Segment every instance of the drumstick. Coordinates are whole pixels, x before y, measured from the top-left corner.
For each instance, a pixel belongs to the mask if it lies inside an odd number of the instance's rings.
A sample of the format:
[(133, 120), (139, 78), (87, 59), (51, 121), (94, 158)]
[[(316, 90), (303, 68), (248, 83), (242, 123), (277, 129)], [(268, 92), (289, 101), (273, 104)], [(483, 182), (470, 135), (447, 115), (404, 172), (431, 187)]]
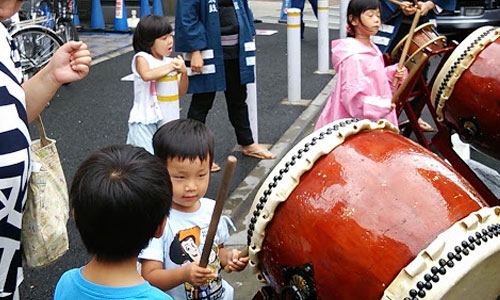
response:
[(406, 6), (404, 5), (403, 4), (403, 3), (397, 0), (386, 0), (394, 4), (398, 5), (402, 7)]
[[(404, 46), (398, 65), (398, 70), (402, 68), (408, 52), (410, 44), (411, 44), (415, 29), (420, 17), (421, 11), (420, 9), (417, 9), (412, 23), (410, 29), (409, 33), (405, 42)], [(399, 80), (398, 78), (394, 78), (392, 85), (395, 86), (397, 85)]]
[(200, 261), (199, 266), (205, 268), (208, 263), (208, 259), (211, 251), (214, 238), (217, 231), (218, 224), (229, 188), (235, 166), (237, 161), (236, 157), (229, 155), (227, 158), (225, 168), (216, 198), (216, 202), (214, 210), (212, 215), (204, 245), (202, 255)]

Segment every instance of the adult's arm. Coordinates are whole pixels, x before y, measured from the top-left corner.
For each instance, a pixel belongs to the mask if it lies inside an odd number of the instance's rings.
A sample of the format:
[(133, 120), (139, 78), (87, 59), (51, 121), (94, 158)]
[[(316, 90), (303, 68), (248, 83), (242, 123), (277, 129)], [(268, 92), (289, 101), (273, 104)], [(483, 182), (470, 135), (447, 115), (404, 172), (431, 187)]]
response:
[(386, 0), (382, 0), (380, 1), (381, 9), (381, 18), (383, 22), (384, 22), (389, 19), (391, 19), (391, 17), (399, 12), (399, 6), (393, 3)]
[(455, 9), (456, 5), (456, 0), (432, 0), (433, 3), (441, 8), (445, 10), (452, 11)]
[(256, 35), (256, 32), (254, 24), (254, 17), (252, 12), (248, 4), (248, 0), (242, 0), (243, 4), (250, 27), (252, 37)]
[(33, 121), (43, 110), (62, 84), (79, 80), (87, 76), (90, 68), (91, 58), (87, 45), (82, 42), (71, 41), (63, 45), (55, 52), (50, 61), (49, 64), (22, 85), (25, 92), (26, 106), (28, 122)]
[(191, 53), (195, 51), (204, 49), (208, 47), (206, 29), (203, 23), (201, 14), (202, 12), (202, 0), (183, 0), (178, 2), (176, 11), (175, 28), (175, 47), (176, 51), (181, 52)]

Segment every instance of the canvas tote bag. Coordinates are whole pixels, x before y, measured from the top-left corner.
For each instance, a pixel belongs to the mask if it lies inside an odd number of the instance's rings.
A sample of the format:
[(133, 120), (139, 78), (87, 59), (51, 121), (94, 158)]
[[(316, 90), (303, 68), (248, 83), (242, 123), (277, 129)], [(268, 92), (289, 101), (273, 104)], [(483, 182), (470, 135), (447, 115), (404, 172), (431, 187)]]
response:
[(47, 137), (41, 118), (37, 118), (35, 122), (40, 138), (31, 142), (31, 154), (32, 170), (29, 182), (27, 199), (23, 216), (21, 240), (27, 265), (31, 267), (40, 267), (53, 262), (63, 255), (69, 248), (68, 235), (66, 226), (69, 216), (69, 203), (67, 186), (56, 146), (56, 141)]

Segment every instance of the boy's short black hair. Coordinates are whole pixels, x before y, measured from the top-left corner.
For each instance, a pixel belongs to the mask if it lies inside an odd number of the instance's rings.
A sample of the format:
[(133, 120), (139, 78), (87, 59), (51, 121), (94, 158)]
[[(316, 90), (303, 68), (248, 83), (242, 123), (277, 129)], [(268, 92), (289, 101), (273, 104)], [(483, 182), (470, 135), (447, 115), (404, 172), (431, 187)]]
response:
[(153, 136), (153, 145), (155, 156), (159, 157), (164, 163), (169, 159), (178, 158), (181, 160), (187, 159), (194, 160), (198, 158), (202, 161), (209, 159), (210, 165), (213, 161), (214, 149), (214, 136), (210, 129), (203, 123), (199, 121), (191, 119), (177, 119), (169, 122), (159, 128)]
[(170, 178), (166, 169), (159, 159), (150, 154), (144, 149), (127, 145), (117, 145), (104, 148), (93, 153), (84, 161), (80, 165), (74, 177), (70, 191), (70, 199), (76, 224), (84, 244), (89, 252), (99, 260), (110, 261), (120, 261), (138, 255), (141, 250), (146, 247), (164, 218), (169, 215), (171, 205), (172, 193)]
[(141, 18), (135, 29), (133, 37), (133, 48), (136, 53), (141, 51), (146, 52), (151, 54), (151, 49), (156, 39), (173, 32), (173, 28), (167, 18), (168, 17), (156, 15), (151, 14)]

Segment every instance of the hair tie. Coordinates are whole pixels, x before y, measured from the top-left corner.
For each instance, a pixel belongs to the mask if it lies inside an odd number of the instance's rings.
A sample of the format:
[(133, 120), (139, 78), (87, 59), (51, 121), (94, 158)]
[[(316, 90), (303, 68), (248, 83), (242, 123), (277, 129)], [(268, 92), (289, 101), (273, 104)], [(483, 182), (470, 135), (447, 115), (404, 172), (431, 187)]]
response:
[(354, 32), (349, 23), (347, 24), (346, 25), (346, 30), (348, 34), (354, 36)]

